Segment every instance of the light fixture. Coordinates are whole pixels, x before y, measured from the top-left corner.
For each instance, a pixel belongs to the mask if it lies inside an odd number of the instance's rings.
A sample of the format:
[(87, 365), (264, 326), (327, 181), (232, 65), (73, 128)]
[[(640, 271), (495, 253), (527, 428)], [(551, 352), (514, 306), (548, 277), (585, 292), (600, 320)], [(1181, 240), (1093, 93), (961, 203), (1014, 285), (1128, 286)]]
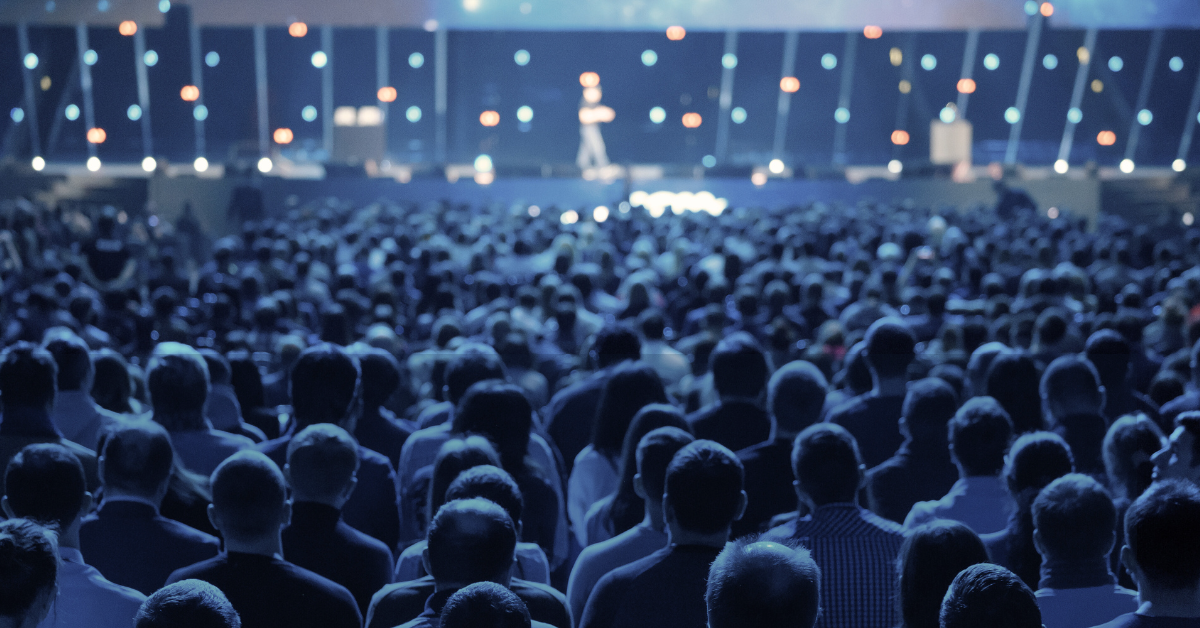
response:
[(489, 172), (493, 171), (494, 165), (490, 156), (486, 154), (480, 154), (474, 161), (474, 167), (477, 172)]
[(891, 135), (891, 140), (893, 144), (900, 146), (908, 144), (910, 139), (910, 136), (908, 132), (904, 130), (894, 130)]
[(1066, 174), (1069, 169), (1069, 165), (1066, 159), (1059, 159), (1054, 162), (1053, 167), (1056, 173), (1061, 174)]
[(887, 168), (890, 173), (895, 174), (900, 174), (903, 169), (903, 165), (901, 161), (896, 159), (894, 159), (888, 162)]
[(198, 100), (200, 93), (199, 88), (194, 85), (186, 85), (181, 88), (180, 95), (181, 99), (185, 101), (192, 102)]
[(1186, 163), (1184, 159), (1175, 159), (1172, 163), (1172, 169), (1176, 172), (1183, 172), (1186, 168)]
[(493, 127), (498, 125), (500, 120), (500, 116), (498, 112), (490, 110), (481, 113), (479, 119), (482, 126), (489, 127)]
[(220, 55), (215, 51), (209, 51), (205, 56), (205, 63), (208, 67), (213, 68), (219, 64), (220, 60)]
[(208, 170), (209, 164), (208, 160), (202, 156), (196, 158), (193, 163), (194, 169), (198, 172), (204, 172)]
[(682, 123), (684, 127), (689, 129), (698, 128), (702, 123), (702, 116), (698, 113), (690, 112), (684, 114), (682, 118)]
[(748, 116), (746, 110), (741, 107), (736, 107), (731, 110), (730, 116), (732, 121), (736, 124), (741, 124), (745, 122)]
[(873, 25), (865, 26), (863, 31), (864, 35), (867, 39), (878, 39), (882, 36), (883, 32), (882, 28), (879, 26)]
[(526, 105), (527, 106), (522, 106), (517, 109), (516, 116), (519, 122), (528, 123), (532, 121), (534, 114), (533, 109)]
[(257, 167), (260, 172), (265, 174), (271, 171), (273, 167), (272, 160), (268, 157), (263, 156), (257, 163)]
[(1125, 158), (1120, 161), (1119, 165), (1119, 169), (1124, 173), (1128, 174), (1133, 172), (1135, 168), (1135, 165), (1132, 159)]
[(88, 142), (94, 144), (102, 144), (106, 139), (106, 133), (104, 129), (96, 127), (88, 130), (86, 136)]
[(301, 115), (302, 119), (307, 122), (312, 122), (316, 120), (318, 116), (318, 111), (316, 107), (312, 105), (308, 105), (302, 108)]
[(679, 41), (685, 38), (686, 34), (686, 30), (681, 26), (672, 26), (667, 28), (666, 33), (667, 38), (672, 41)]
[(315, 51), (311, 57), (311, 62), (314, 67), (319, 69), (325, 67), (328, 61), (328, 55), (323, 51)]
[(201, 104), (194, 107), (193, 112), (194, 119), (199, 121), (203, 121), (207, 119), (209, 113), (207, 107)]
[(785, 92), (790, 93), (796, 93), (800, 88), (800, 82), (798, 78), (788, 76), (790, 77), (783, 77), (780, 82), (780, 89)]
[(143, 159), (141, 163), (142, 169), (146, 172), (153, 172), (157, 167), (157, 163), (154, 157), (148, 156)]
[(288, 128), (277, 128), (273, 133), (273, 140), (278, 144), (283, 145), (290, 144), (294, 138), (293, 132)]
[(422, 110), (417, 106), (411, 106), (406, 110), (405, 115), (406, 119), (410, 122), (415, 123), (420, 121), (422, 117)]
[(835, 110), (834, 117), (835, 121), (840, 124), (844, 124), (848, 122), (851, 116), (850, 111), (844, 107), (840, 107)]
[(568, 225), (575, 224), (579, 218), (578, 213), (574, 210), (567, 210), (561, 214), (560, 218), (560, 222), (564, 225)]
[(522, 49), (514, 52), (514, 62), (519, 66), (527, 66), (531, 59), (531, 54), (526, 50)]
[(46, 163), (43, 157), (39, 156), (35, 156), (32, 160), (31, 165), (34, 170), (40, 172), (45, 168)]
[(989, 53), (984, 57), (983, 64), (986, 70), (992, 71), (997, 70), (1000, 65), (1000, 58), (994, 53)]
[(138, 28), (136, 22), (128, 20), (121, 22), (118, 27), (118, 32), (124, 36), (132, 36), (137, 32)]
[(598, 223), (602, 223), (606, 221), (611, 213), (607, 206), (602, 205), (596, 207), (593, 211), (593, 220)]
[(397, 97), (397, 91), (394, 87), (388, 86), (378, 88), (377, 97), (380, 102), (390, 103), (395, 101)]
[(101, 166), (101, 162), (99, 158), (95, 156), (91, 156), (86, 162), (86, 166), (89, 171), (94, 172), (98, 171)]
[(837, 57), (831, 53), (824, 53), (821, 58), (821, 64), (824, 69), (828, 70), (832, 70), (836, 68), (838, 61)]
[(410, 67), (417, 69), (422, 67), (425, 60), (423, 54), (419, 52), (414, 52), (409, 55), (408, 60)]
[(780, 159), (772, 159), (768, 165), (768, 170), (773, 174), (779, 175), (783, 173), (785, 169), (785, 163)]
[(653, 66), (657, 63), (658, 57), (657, 53), (654, 50), (648, 49), (641, 53), (641, 62), (648, 67)]
[(594, 87), (600, 85), (600, 76), (595, 72), (588, 71), (581, 74), (579, 79), (580, 83), (583, 87)]
[(660, 124), (664, 122), (666, 118), (666, 111), (661, 107), (657, 106), (652, 108), (649, 113), (649, 117), (652, 123), (656, 124)]
[(295, 38), (301, 38), (306, 36), (308, 32), (308, 28), (305, 22), (293, 22), (288, 27), (288, 34)]

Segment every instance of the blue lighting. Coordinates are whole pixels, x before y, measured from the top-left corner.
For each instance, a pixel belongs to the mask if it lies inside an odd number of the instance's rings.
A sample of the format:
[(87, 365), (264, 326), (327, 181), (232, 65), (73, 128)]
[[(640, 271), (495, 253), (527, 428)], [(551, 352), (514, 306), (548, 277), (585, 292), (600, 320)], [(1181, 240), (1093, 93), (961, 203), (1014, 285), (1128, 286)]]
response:
[(745, 109), (741, 107), (735, 107), (730, 111), (731, 120), (736, 124), (741, 124), (745, 122), (747, 118), (747, 113)]
[(70, 104), (65, 108), (64, 113), (65, 117), (69, 120), (73, 121), (77, 120), (80, 114), (80, 110), (78, 106), (74, 104)]
[(1000, 64), (1000, 60), (998, 56), (993, 53), (989, 53), (984, 57), (983, 64), (986, 69), (994, 71), (998, 68)]
[(1146, 126), (1152, 123), (1153, 119), (1153, 115), (1151, 111), (1147, 109), (1142, 109), (1137, 114), (1136, 118), (1139, 124)]
[(422, 117), (422, 111), (419, 107), (415, 106), (410, 106), (406, 111), (405, 115), (407, 120), (412, 123), (415, 123), (420, 121)]
[[(526, 66), (530, 62), (531, 56), (527, 50), (522, 49), (517, 51), (514, 55), (514, 59), (515, 63), (519, 66)], [(413, 67), (419, 67), (418, 65)]]
[(127, 116), (130, 120), (135, 121), (139, 120), (142, 116), (142, 110), (140, 106), (136, 104), (128, 106), (127, 112)]
[(316, 107), (312, 105), (308, 105), (302, 108), (301, 115), (303, 120), (307, 122), (312, 122), (316, 120), (318, 116), (318, 111)]
[(657, 63), (658, 57), (657, 53), (653, 50), (647, 49), (641, 53), (641, 60), (644, 65), (648, 67), (653, 66)]
[(1170, 59), (1168, 64), (1170, 69), (1174, 72), (1180, 72), (1184, 67), (1184, 62), (1181, 57), (1175, 56)]
[(716, 166), (717, 162), (715, 156), (711, 155), (705, 155), (701, 161), (702, 165), (707, 168), (712, 168)]
[(14, 123), (20, 123), (24, 120), (25, 114), (22, 108), (17, 107), (10, 110), (10, 116)]
[(731, 69), (736, 68), (738, 61), (737, 56), (732, 53), (725, 53), (722, 57), (721, 61), (722, 65), (725, 69)]
[(409, 56), (408, 60), (409, 66), (415, 69), (420, 68), (424, 65), (425, 60), (423, 54), (419, 52), (414, 52)]
[(1122, 70), (1124, 65), (1122, 58), (1118, 56), (1114, 56), (1109, 59), (1108, 65), (1109, 69), (1113, 72), (1118, 72)]
[(527, 123), (531, 122), (534, 116), (534, 112), (532, 108), (528, 106), (522, 106), (517, 109), (516, 116), (519, 122), (523, 123)]
[(838, 61), (837, 57), (831, 53), (825, 53), (821, 58), (821, 64), (824, 69), (828, 70), (832, 70), (836, 68)]
[(1021, 120), (1021, 112), (1015, 107), (1008, 107), (1004, 113), (1004, 119), (1010, 124), (1015, 124)]
[(850, 119), (850, 111), (844, 107), (840, 107), (835, 110), (834, 117), (835, 121), (840, 124), (846, 124)]
[(1073, 107), (1068, 110), (1067, 117), (1068, 121), (1072, 123), (1077, 124), (1081, 122), (1083, 118), (1083, 113), (1079, 108)]
[(84, 52), (83, 56), (83, 60), (86, 65), (91, 66), (95, 65), (98, 60), (98, 55), (95, 50), (89, 49)]
[(931, 54), (926, 54), (921, 57), (920, 64), (921, 62), (921, 67), (927, 71), (931, 71), (935, 69), (937, 65), (937, 60), (935, 56)]
[(215, 51), (209, 51), (205, 56), (205, 62), (208, 67), (213, 68), (219, 64), (220, 60), (220, 55)]
[(149, 50), (144, 53), (143, 60), (146, 66), (151, 67), (155, 66), (159, 60), (159, 56), (157, 52), (153, 50)]
[(195, 106), (193, 110), (193, 115), (195, 119), (199, 121), (203, 121), (207, 119), (208, 115), (208, 110), (206, 106), (202, 104)]
[(1056, 55), (1052, 54), (1046, 54), (1043, 59), (1043, 66), (1048, 70), (1053, 70), (1057, 68), (1058, 64), (1058, 59)]

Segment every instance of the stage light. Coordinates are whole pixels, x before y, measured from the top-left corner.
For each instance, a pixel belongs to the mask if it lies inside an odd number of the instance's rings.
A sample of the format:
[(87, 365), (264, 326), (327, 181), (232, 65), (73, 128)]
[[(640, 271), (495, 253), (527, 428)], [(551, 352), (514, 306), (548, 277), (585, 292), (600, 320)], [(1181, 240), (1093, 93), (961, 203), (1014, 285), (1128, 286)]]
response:
[(652, 123), (659, 124), (663, 123), (666, 118), (666, 111), (661, 107), (656, 106), (651, 109), (649, 113), (649, 117)]
[(213, 68), (217, 67), (220, 61), (220, 55), (215, 51), (209, 51), (205, 56), (205, 63), (208, 67)]
[(160, 0), (158, 4), (158, 10), (162, 13), (168, 13), (171, 7), (171, 4), (170, 0)]
[(89, 171), (94, 172), (98, 171), (101, 167), (101, 162), (99, 158), (95, 156), (91, 156), (86, 162), (86, 166)]
[(561, 214), (560, 219), (561, 224), (568, 225), (575, 224), (579, 218), (578, 213), (574, 210), (567, 210)]
[(462, 0), (462, 4), (465, 11), (470, 12), (477, 12), (481, 5), (481, 0)]
[(42, 91), (47, 91), (51, 88), (52, 80), (50, 76), (46, 75), (40, 79), (40, 87)]
[(493, 162), (490, 156), (486, 154), (480, 154), (474, 161), (473, 166), (477, 172), (491, 172), (493, 169)]
[(524, 2), (519, 5), (519, 11), (523, 14), (529, 15), (532, 11), (532, 4), (528, 2)]
[(1040, 12), (1042, 16), (1047, 18), (1052, 16), (1054, 12), (1054, 6), (1049, 2), (1043, 2), (1040, 6)]
[(1176, 172), (1183, 172), (1186, 168), (1186, 162), (1182, 159), (1175, 159), (1172, 163), (1172, 169)]
[(937, 61), (935, 56), (931, 54), (926, 54), (921, 57), (921, 65), (924, 70), (929, 71), (934, 70), (937, 66)]
[(195, 119), (199, 121), (203, 121), (207, 119), (208, 115), (208, 110), (206, 106), (202, 104), (195, 106), (193, 110), (193, 115)]
[(721, 59), (722, 67), (726, 69), (735, 69), (738, 63), (738, 59), (736, 55), (732, 53), (725, 53)]
[(98, 55), (95, 50), (89, 49), (84, 52), (83, 59), (84, 63), (89, 66), (93, 66), (97, 63), (98, 59)]
[(1015, 107), (1008, 107), (1004, 113), (1004, 120), (1010, 124), (1015, 124), (1019, 122), (1021, 118), (1021, 111)]
[(1039, 9), (1039, 4), (1034, 0), (1027, 0), (1024, 4), (1024, 11), (1028, 16), (1032, 16), (1037, 14)]
[(891, 135), (891, 140), (893, 144), (902, 146), (908, 144), (910, 137), (908, 132), (904, 130), (894, 130)]
[(121, 22), (118, 27), (118, 32), (124, 36), (132, 36), (137, 33), (138, 27), (134, 21), (127, 20)]
[(186, 85), (181, 88), (180, 95), (181, 99), (185, 101), (192, 102), (198, 100), (200, 93), (198, 87), (194, 85)]
[(271, 171), (273, 167), (272, 160), (268, 157), (262, 157), (257, 163), (257, 169), (262, 173), (267, 173)]
[(766, 184), (768, 178), (766, 174), (761, 172), (754, 172), (751, 177), (751, 181), (753, 185), (760, 187)]
[(32, 159), (31, 166), (35, 171), (42, 171), (45, 167), (46, 163), (43, 157), (39, 156), (36, 156)]
[(534, 112), (532, 108), (528, 106), (522, 106), (517, 109), (516, 116), (519, 122), (523, 123), (527, 123), (531, 122), (534, 116)]
[(422, 110), (417, 106), (410, 106), (406, 111), (405, 115), (406, 119), (410, 122), (415, 123), (420, 121), (422, 117)]
[(30, 70), (37, 68), (39, 61), (38, 56), (34, 53), (30, 52), (25, 55), (23, 59), (23, 63), (24, 67)]
[(1109, 58), (1108, 65), (1109, 69), (1113, 72), (1118, 72), (1122, 70), (1124, 66), (1124, 63), (1122, 58), (1118, 56), (1114, 56)]
[(527, 211), (529, 216), (535, 218), (540, 216), (541, 210), (539, 206), (535, 205), (530, 205)]
[(1180, 72), (1184, 67), (1184, 62), (1181, 57), (1175, 56), (1170, 59), (1168, 65), (1170, 70), (1174, 72)]
[(395, 88), (390, 86), (387, 86), (377, 89), (377, 97), (380, 102), (389, 103), (394, 102), (397, 96), (397, 92)]
[(301, 116), (304, 121), (308, 122), (312, 122), (316, 120), (318, 116), (318, 111), (316, 107), (311, 105), (307, 105), (301, 109)]
[(798, 78), (794, 77), (783, 77), (780, 82), (780, 89), (785, 92), (790, 93), (796, 93), (800, 88), (800, 82)]
[(1153, 115), (1151, 111), (1147, 109), (1142, 109), (1137, 114), (1136, 118), (1139, 124), (1146, 126), (1152, 123), (1153, 119)]
[(686, 30), (681, 26), (672, 26), (666, 29), (666, 34), (667, 38), (672, 41), (679, 41), (685, 38), (686, 34)]
[(1043, 66), (1048, 70), (1053, 70), (1057, 68), (1058, 64), (1058, 59), (1056, 55), (1052, 54), (1048, 54), (1043, 57)]
[(974, 80), (970, 78), (962, 78), (957, 83), (956, 87), (958, 92), (965, 94), (972, 94), (976, 89), (976, 84)]
[(311, 57), (311, 62), (314, 67), (319, 69), (325, 67), (328, 61), (328, 55), (323, 51), (315, 51)]
[(910, 81), (904, 79), (899, 82), (898, 87), (899, 92), (903, 94), (907, 94), (911, 92), (912, 85)]
[(77, 120), (80, 114), (80, 110), (78, 106), (74, 104), (70, 104), (65, 108), (64, 113), (67, 120), (73, 121)]
[(1090, 50), (1084, 46), (1080, 46), (1077, 50), (1077, 56), (1078, 60), (1081, 65), (1087, 65), (1090, 61)]
[(98, 0), (97, 5), (97, 10), (103, 13), (108, 11), (110, 7), (109, 0)]
[(1056, 173), (1061, 174), (1065, 174), (1069, 171), (1069, 166), (1068, 162), (1064, 159), (1059, 159), (1054, 162), (1053, 167)]
[(1059, 218), (1060, 213), (1057, 207), (1050, 207), (1047, 211), (1047, 217), (1052, 220)]
[(131, 121), (135, 121), (139, 120), (142, 116), (142, 110), (140, 106), (136, 104), (132, 104), (127, 109), (127, 116)]
[(530, 53), (527, 50), (521, 49), (514, 53), (514, 62), (519, 66), (527, 66), (531, 59)]
[(597, 73), (588, 71), (581, 74), (579, 80), (580, 84), (584, 87), (594, 87), (600, 85), (600, 78)]
[(287, 128), (277, 128), (273, 133), (273, 140), (278, 144), (285, 145), (291, 143), (294, 138), (293, 132)]
[(425, 21), (423, 25), (423, 29), (427, 32), (434, 32), (438, 30), (439, 26), (439, 22), (434, 19), (430, 19)]
[(1186, 226), (1191, 226), (1194, 222), (1194, 216), (1192, 212), (1185, 212), (1182, 217), (1182, 223)]
[(705, 155), (701, 161), (702, 165), (707, 168), (712, 168), (716, 166), (717, 162), (715, 156), (711, 155)]
[(106, 138), (106, 133), (104, 129), (96, 127), (88, 130), (86, 137), (88, 142), (94, 144), (101, 144), (105, 142)]
[(957, 116), (956, 110), (948, 105), (940, 110), (939, 115), (939, 119), (944, 123), (949, 124), (954, 122)]
[(301, 38), (306, 36), (308, 32), (308, 28), (305, 22), (294, 22), (289, 25), (288, 30), (289, 35), (295, 38)]
[(903, 169), (903, 163), (899, 160), (894, 159), (888, 162), (887, 168), (890, 173), (895, 174), (900, 174)]
[(768, 165), (768, 170), (773, 174), (779, 175), (783, 173), (785, 169), (785, 163), (780, 159), (772, 159)]
[(747, 118), (747, 113), (745, 109), (741, 107), (736, 107), (731, 110), (730, 116), (732, 121), (736, 124), (741, 124), (745, 122)]
[(1116, 134), (1110, 130), (1105, 130), (1098, 133), (1097, 138), (1097, 143), (1102, 146), (1111, 146), (1115, 144), (1116, 140)]
[(500, 120), (500, 116), (498, 112), (490, 110), (481, 113), (480, 118), (480, 123), (486, 127), (493, 127), (498, 125)]
[(1000, 58), (994, 53), (989, 53), (984, 57), (983, 64), (986, 70), (994, 71), (1000, 67)]
[(24, 120), (25, 114), (22, 108), (14, 108), (10, 110), (10, 117), (13, 121), (15, 123), (19, 124)]
[(141, 163), (142, 169), (146, 172), (153, 172), (157, 167), (157, 162), (152, 156), (148, 156), (143, 159)]
[(1104, 88), (1103, 82), (1099, 79), (1094, 79), (1091, 83), (1090, 87), (1094, 93), (1101, 93)]
[(201, 156), (196, 158), (193, 163), (194, 169), (198, 172), (204, 172), (208, 170), (209, 164), (206, 158)]
[(831, 53), (824, 53), (821, 58), (821, 64), (824, 69), (829, 70), (836, 69), (838, 60), (836, 56)]
[(611, 213), (608, 207), (601, 205), (596, 207), (593, 211), (593, 220), (598, 223), (602, 223), (606, 221)]
[(868, 39), (878, 39), (882, 36), (883, 32), (882, 28), (878, 26), (874, 25), (868, 25), (863, 29), (864, 36)]
[(645, 66), (649, 67), (653, 66), (657, 63), (658, 57), (657, 53), (654, 50), (648, 49), (641, 53), (641, 61)]
[(1127, 158), (1122, 160), (1119, 164), (1119, 168), (1121, 172), (1128, 174), (1133, 172), (1135, 168), (1135, 165), (1132, 159)]
[(410, 67), (416, 69), (421, 68), (424, 64), (425, 60), (423, 54), (419, 52), (414, 52), (409, 55), (408, 59), (408, 63)]
[(700, 114), (693, 112), (683, 114), (682, 123), (684, 127), (689, 129), (698, 128), (702, 123), (702, 118)]
[(835, 121), (840, 124), (846, 124), (850, 119), (850, 111), (844, 107), (840, 107), (835, 110), (834, 117)]
[(1083, 120), (1083, 114), (1080, 108), (1073, 107), (1068, 110), (1067, 115), (1067, 120), (1072, 123), (1077, 124)]
[(153, 50), (147, 50), (143, 56), (143, 61), (146, 66), (151, 67), (155, 66), (159, 60), (159, 56), (157, 52)]
[(896, 67), (900, 66), (903, 62), (903, 52), (899, 47), (894, 47), (889, 50), (889, 60), (891, 64)]

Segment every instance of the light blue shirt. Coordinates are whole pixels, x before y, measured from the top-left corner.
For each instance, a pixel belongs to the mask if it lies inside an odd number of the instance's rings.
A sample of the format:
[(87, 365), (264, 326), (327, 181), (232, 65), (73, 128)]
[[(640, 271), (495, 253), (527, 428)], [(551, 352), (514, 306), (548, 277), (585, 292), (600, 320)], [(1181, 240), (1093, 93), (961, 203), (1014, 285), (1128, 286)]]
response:
[(72, 548), (60, 547), (61, 562), (57, 576), (58, 595), (46, 618), (39, 624), (37, 628), (130, 628), (135, 616), (146, 596), (133, 589), (117, 585), (107, 580), (94, 568), (85, 563), (79, 551)]

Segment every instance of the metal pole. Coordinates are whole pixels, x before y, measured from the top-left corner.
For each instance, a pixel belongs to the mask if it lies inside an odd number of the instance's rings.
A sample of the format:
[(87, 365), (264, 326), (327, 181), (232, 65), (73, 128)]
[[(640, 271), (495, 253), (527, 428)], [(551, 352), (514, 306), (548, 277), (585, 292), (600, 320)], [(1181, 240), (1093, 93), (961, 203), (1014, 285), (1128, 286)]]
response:
[[(1088, 74), (1088, 68), (1095, 45), (1098, 33), (1098, 29), (1089, 29), (1086, 33), (1083, 47), (1087, 52), (1088, 63), (1080, 63), (1075, 79), (1070, 105), (1071, 109), (1077, 109), (1081, 106)], [(1063, 134), (1057, 159), (1068, 161), (1077, 124), (1069, 118)]]
[[(774, 159), (781, 159), (784, 151), (788, 118), (790, 113), (790, 106), (792, 93), (780, 89), (778, 98), (777, 115), (772, 154)], [(792, 31), (785, 34), (782, 64), (781, 78), (793, 76), (795, 67), (796, 50), (798, 45), (799, 32)]]
[[(727, 151), (730, 129), (730, 112), (732, 104), (733, 89), (736, 63), (733, 67), (723, 67), (719, 105), (720, 111), (717, 128), (717, 135), (714, 156), (718, 163), (724, 163)], [(732, 30), (726, 32), (725, 39), (724, 54), (736, 55), (737, 51), (738, 33)]]
[(1124, 158), (1133, 160), (1139, 140), (1142, 125), (1137, 118), (1138, 114), (1146, 107), (1155, 71), (1161, 51), (1164, 35), (1164, 29), (1156, 29), (1152, 34), (1150, 45), (1142, 79), (1129, 135), (1127, 140)]
[(1024, 120), (1024, 112), (1027, 104), (1035, 61), (1037, 54), (1044, 18), (1039, 14), (1031, 18), (1024, 55), (1016, 103), (1014, 105), (1019, 114), (1017, 122), (1011, 125), (1010, 132), (1005, 158), (1005, 164), (1015, 164), (1017, 159), (1019, 140)]
[(153, 144), (152, 129), (150, 121), (150, 100), (147, 67), (145, 63), (145, 42), (144, 29), (139, 28), (134, 35), (135, 59), (135, 66), (139, 106), (141, 110), (140, 122), (141, 126), (144, 157), (153, 157)]
[(35, 94), (32, 70), (25, 66), (24, 59), (30, 52), (28, 33), (28, 25), (22, 21), (18, 26), (18, 40), (23, 78), (23, 85), (25, 93), (25, 115), (30, 131), (31, 148), (34, 156), (41, 156), (42, 149), (38, 126)]
[[(858, 39), (858, 34), (852, 31), (847, 33), (842, 64), (843, 68), (839, 93), (838, 108), (849, 111), (851, 100)], [(847, 159), (845, 153), (846, 147), (847, 123), (838, 123), (835, 129), (833, 160), (834, 164), (845, 164)]]
[[(89, 42), (87, 25), (79, 22), (76, 26), (76, 38), (79, 57), (80, 80), (83, 103), (83, 112), (85, 124), (85, 131), (95, 127), (95, 114), (91, 68), (86, 62), (84, 58), (89, 48)], [(96, 145), (85, 141), (89, 157), (96, 157)]]

